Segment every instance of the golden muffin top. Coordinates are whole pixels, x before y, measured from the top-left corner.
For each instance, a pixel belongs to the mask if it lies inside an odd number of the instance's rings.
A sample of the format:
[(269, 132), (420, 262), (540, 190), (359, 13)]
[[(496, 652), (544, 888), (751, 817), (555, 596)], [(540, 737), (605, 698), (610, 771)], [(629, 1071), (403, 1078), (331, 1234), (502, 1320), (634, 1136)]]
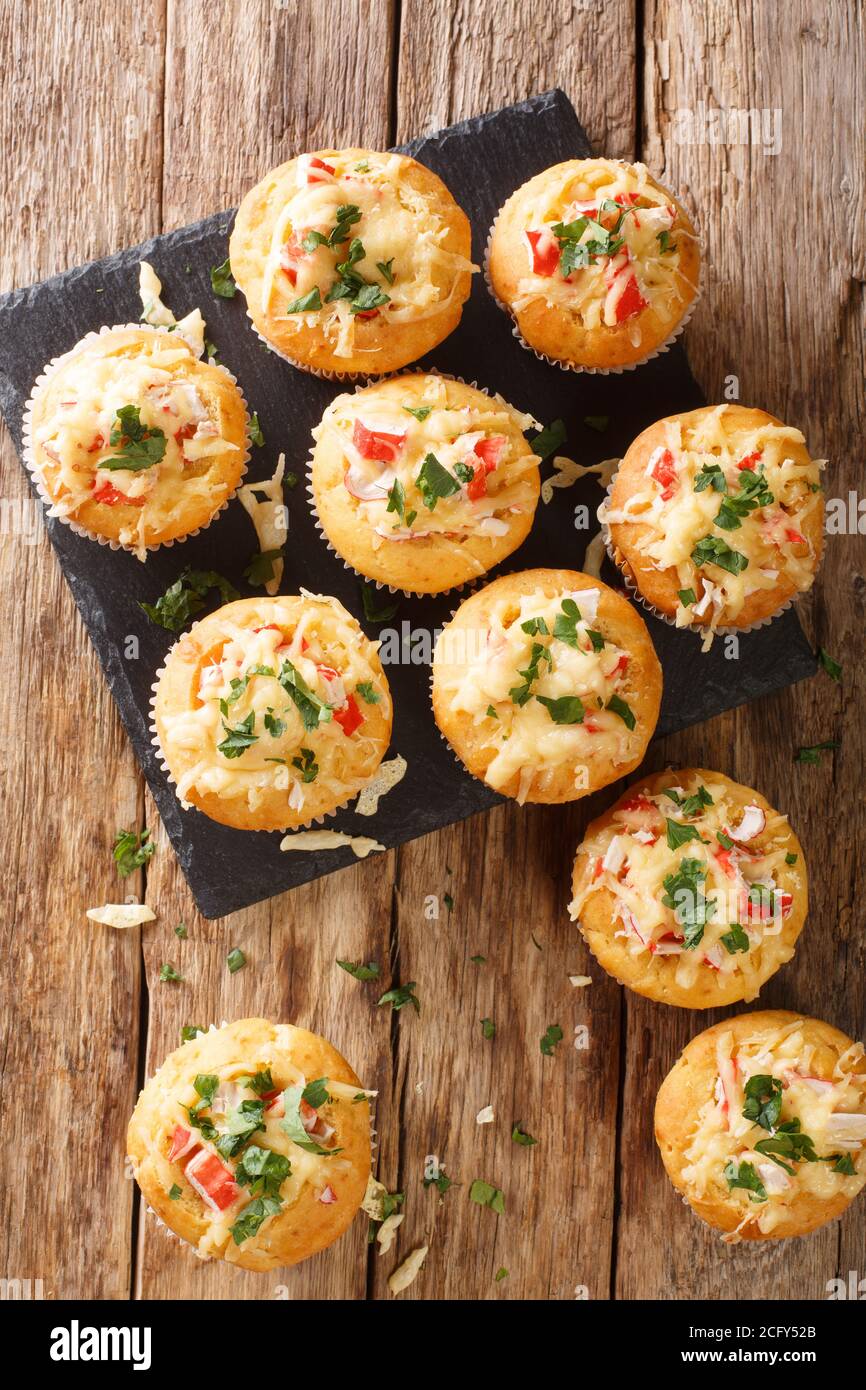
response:
[(611, 919), (628, 955), (669, 962), (679, 988), (690, 989), (703, 972), (713, 972), (722, 987), (734, 974), (745, 977), (744, 998), (754, 997), (761, 982), (762, 947), (772, 945), (795, 906), (795, 892), (805, 896), (805, 873), (786, 819), (747, 789), (702, 768), (665, 772), (633, 787), (611, 811), (592, 826), (577, 852), (574, 898), (569, 908), (572, 920), (578, 920), (588, 901), (600, 893), (611, 895)]
[(524, 232), (525, 266), (511, 306), (518, 312), (537, 299), (568, 309), (586, 329), (619, 327), (652, 305), (667, 317), (679, 302), (692, 297), (697, 287), (684, 274), (684, 241), (695, 242), (694, 231), (668, 192), (653, 180), (644, 165), (597, 159), (565, 162), (534, 178), (513, 196)]
[[(379, 319), (382, 325), (411, 323), (442, 311), (458, 289), (459, 274), (477, 269), (468, 259), (443, 245), (451, 229), (449, 213), (459, 211), (441, 181), (406, 156), (355, 149), (322, 151), (304, 155), (277, 169), (247, 198), (266, 202), (266, 211), (260, 216), (248, 208), (245, 219), (267, 220), (267, 254), (254, 311), (266, 316), (324, 327), (339, 357), (353, 356), (356, 319)], [(241, 264), (240, 244), (232, 258)]]
[(538, 490), (536, 469), (540, 460), (528, 448), (522, 434), (535, 422), (501, 400), (433, 375), (413, 374), (335, 398), (314, 433), (317, 441), (335, 446), (345, 459), (343, 486), (357, 504), (357, 512), (378, 536), (378, 545), (427, 537), (456, 540), (475, 535), (498, 537), (508, 533), (510, 516), (534, 508)]

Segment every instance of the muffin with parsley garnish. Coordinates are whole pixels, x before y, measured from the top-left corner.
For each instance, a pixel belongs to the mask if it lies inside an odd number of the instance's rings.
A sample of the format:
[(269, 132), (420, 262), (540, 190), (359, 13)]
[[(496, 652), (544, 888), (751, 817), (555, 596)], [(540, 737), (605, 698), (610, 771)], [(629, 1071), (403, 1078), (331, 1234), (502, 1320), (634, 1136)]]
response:
[(371, 1161), (369, 1097), (351, 1067), (328, 1041), (302, 1028), (252, 1017), (198, 1033), (172, 1052), (142, 1090), (128, 1127), (128, 1154), (143, 1197), (160, 1221), (204, 1259), (220, 1259), (257, 1272), (293, 1265), (332, 1244), (347, 1229), (365, 1196)]
[(500, 399), (461, 382), (430, 374), (405, 374), (335, 398), (316, 429), (311, 474), (314, 503), (323, 532), (337, 553), (360, 575), (410, 593), (438, 593), (480, 577), (520, 546), (531, 528), (540, 490), (539, 461), (523, 435), (535, 422)]
[(709, 640), (716, 631), (748, 629), (771, 619), (813, 584), (823, 549), (824, 504), (820, 481), (821, 464), (810, 457), (802, 433), (759, 409), (723, 404), (669, 417), (649, 427), (634, 441), (621, 462), (599, 514), (608, 535), (611, 557), (654, 612), (681, 627), (696, 627)]
[(261, 337), (296, 366), (324, 375), (342, 377), (380, 375), (406, 366), (440, 343), (459, 323), (473, 273), (470, 224), (442, 181), (426, 167), (405, 156), (358, 149), (320, 151), (293, 159), (272, 171), (246, 195), (238, 211), (229, 246), (232, 271), (247, 300), (249, 316)]
[(802, 849), (787, 820), (756, 792), (720, 774), (699, 768), (665, 771), (632, 784), (609, 810), (589, 825), (575, 858), (571, 915), (600, 964), (621, 983), (653, 1000), (688, 1008), (708, 1008), (756, 998), (763, 984), (792, 956), (808, 910), (808, 880)]
[(866, 1184), (866, 1056), (863, 1045), (825, 1022), (786, 1011), (763, 1011), (730, 1017), (690, 1041), (660, 1087), (655, 1110), (655, 1133), (664, 1165), (674, 1186), (699, 1217), (720, 1232), (725, 1243), (806, 1235), (832, 1220), (838, 1219)]
[(182, 539), (206, 526), (235, 493), (249, 459), (248, 418), (245, 400), (232, 376), (222, 366), (199, 360), (198, 349), (180, 333), (143, 325), (112, 328), (88, 335), (68, 353), (52, 362), (37, 381), (25, 418), (25, 459), (50, 513), (91, 538), (133, 551), (141, 560), (151, 548)]
[(628, 600), (590, 575), (568, 570), (538, 569), (501, 577), (466, 599), (443, 629), (433, 654), (432, 707), (439, 729), (467, 770), (500, 794), (525, 802), (559, 803), (579, 799), (629, 773), (640, 763), (657, 722), (662, 690), (662, 671), (644, 622)]
[(360, 791), (374, 775), (390, 742), (392, 708), (389, 687), (376, 651), (356, 621), (336, 599), (304, 592), (300, 597), (265, 597), (229, 603), (194, 625), (170, 650), (154, 691), (154, 740), (183, 805), (196, 807), (212, 819), (240, 829), (285, 830), (306, 825), (339, 808)]
[(680, 203), (641, 165), (606, 159), (570, 160), (547, 169), (520, 187), (502, 207), (491, 230), (487, 270), (494, 296), (515, 321), (515, 333), (526, 347), (562, 367), (574, 370), (611, 371), (635, 366), (662, 350), (682, 329), (697, 296), (701, 258), (693, 225)]

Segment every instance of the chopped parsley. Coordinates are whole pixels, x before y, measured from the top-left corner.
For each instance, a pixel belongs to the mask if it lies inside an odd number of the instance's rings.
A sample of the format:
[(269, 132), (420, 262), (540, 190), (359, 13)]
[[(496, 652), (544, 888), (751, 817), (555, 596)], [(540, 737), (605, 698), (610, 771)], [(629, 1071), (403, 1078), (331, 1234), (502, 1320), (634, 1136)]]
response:
[(697, 827), (691, 824), (685, 824), (666, 817), (666, 837), (668, 846), (671, 850), (675, 850), (687, 842), (696, 840), (702, 843), (702, 838)]
[(255, 711), (251, 709), (247, 716), (237, 726), (230, 726), (223, 718), (222, 725), (226, 738), (217, 745), (218, 750), (228, 759), (235, 759), (241, 757), (246, 750), (258, 741), (259, 736), (253, 732), (255, 720)]
[(160, 982), (182, 982), (183, 978), (174, 968), (170, 963), (163, 963), (160, 968), (159, 975)]
[(549, 714), (554, 723), (561, 725), (571, 725), (583, 722), (585, 709), (581, 699), (576, 695), (553, 698), (537, 695), (536, 700), (548, 709)]
[(563, 1031), (558, 1024), (548, 1025), (544, 1035), (540, 1040), (540, 1050), (543, 1055), (548, 1057), (553, 1055), (555, 1047), (562, 1041), (564, 1035)]
[(814, 765), (820, 763), (822, 752), (838, 749), (841, 745), (838, 741), (828, 740), (812, 746), (800, 746), (795, 756), (795, 762)]
[(842, 677), (842, 666), (832, 658), (826, 650), (822, 647), (818, 649), (817, 658), (821, 666), (834, 681), (840, 682)]
[(390, 1003), (395, 1013), (410, 1003), (415, 1009), (420, 1014), (420, 1002), (414, 993), (416, 982), (410, 981), (403, 985), (396, 986), (385, 992), (377, 1001), (377, 1008)]
[(290, 660), (284, 659), (279, 677), (279, 681), (286, 693), (294, 702), (300, 714), (305, 730), (310, 731), (316, 729), (320, 723), (330, 722), (332, 715), (332, 707), (319, 697), (309, 688), (297, 669)]
[(322, 1156), (333, 1156), (343, 1151), (339, 1148), (327, 1148), (317, 1142), (305, 1129), (300, 1108), (302, 1099), (311, 1104), (306, 1093), (321, 1084), (327, 1084), (324, 1077), (320, 1082), (311, 1083), (308, 1087), (295, 1086), (287, 1088), (283, 1093), (285, 1116), (280, 1122), (280, 1126), (293, 1142), (307, 1152)]
[(377, 268), (385, 281), (392, 286), (394, 283), (395, 277), (393, 271), (393, 257), (386, 262), (377, 262)]
[(543, 618), (539, 617), (533, 617), (520, 624), (521, 630), (531, 636), (546, 635), (550, 635), (548, 626)]
[(301, 779), (304, 784), (308, 784), (314, 781), (318, 775), (320, 769), (315, 760), (315, 755), (313, 750), (301, 747), (299, 756), (292, 759), (292, 765), (301, 772)]
[(740, 490), (736, 493), (725, 497), (715, 518), (715, 525), (724, 530), (735, 530), (741, 527), (743, 518), (747, 517), (754, 510), (772, 505), (774, 498), (767, 485), (763, 467), (756, 472), (750, 469), (740, 472)]
[(285, 722), (279, 717), (274, 715), (269, 707), (264, 716), (264, 726), (266, 730), (273, 738), (277, 738), (281, 736), (285, 730)]
[(628, 704), (618, 694), (613, 694), (607, 704), (606, 708), (620, 717), (630, 731), (633, 731), (636, 725), (636, 717)]
[(420, 422), (426, 420), (432, 410), (432, 406), (414, 407), (403, 405), (403, 410), (412, 415)]
[(201, 1025), (183, 1025), (180, 1032), (181, 1042), (184, 1043), (192, 1040), (198, 1035), (206, 1031)]
[(519, 1124), (515, 1123), (512, 1130), (512, 1141), (520, 1146), (526, 1147), (535, 1146), (538, 1142), (534, 1137), (521, 1129)]
[(380, 967), (375, 961), (371, 961), (366, 964), (356, 963), (346, 960), (337, 959), (337, 965), (357, 980), (364, 982), (377, 978), (380, 973)]
[(271, 550), (254, 553), (244, 571), (244, 576), (252, 587), (264, 586), (275, 577), (275, 562), (282, 559), (284, 554), (284, 548), (281, 546)]
[(174, 929), (175, 934), (180, 940), (184, 940), (188, 939), (188, 929), (185, 923), (181, 922)]
[(563, 446), (567, 439), (567, 431), (563, 420), (557, 419), (529, 440), (530, 447), (535, 455), (542, 461), (558, 452)]
[(226, 957), (226, 961), (229, 972), (233, 974), (238, 972), (246, 963), (246, 956), (242, 949), (238, 948), (233, 948)]
[(744, 953), (748, 952), (750, 948), (749, 939), (741, 924), (735, 923), (730, 925), (728, 931), (720, 935), (720, 940), (729, 954)]
[(265, 443), (265, 439), (260, 424), (257, 412), (253, 412), (250, 419), (249, 435), (251, 443), (256, 447), (263, 447)]
[(168, 1196), (170, 1200), (175, 1201), (182, 1195), (182, 1190), (179, 1185), (174, 1183), (169, 1190)]
[(729, 547), (725, 541), (718, 537), (706, 536), (698, 542), (691, 553), (691, 560), (699, 568), (710, 564), (715, 565), (735, 575), (745, 570), (749, 563), (747, 556)]
[(818, 1162), (812, 1138), (801, 1132), (800, 1120), (795, 1118), (778, 1126), (774, 1134), (769, 1138), (758, 1141), (754, 1146), (756, 1151), (770, 1158), (791, 1176), (795, 1170), (788, 1164), (802, 1161), (809, 1162)]
[(483, 1037), (488, 1040), (492, 1040), (495, 1036), (495, 1024), (491, 1018), (485, 1017), (480, 1020)]
[(790, 852), (785, 855), (785, 864), (791, 866), (796, 864), (798, 857), (796, 853)]
[(770, 1075), (758, 1074), (749, 1078), (744, 1088), (745, 1102), (742, 1113), (744, 1118), (767, 1130), (773, 1130), (778, 1124), (781, 1111), (783, 1088), (781, 1080)]
[(428, 452), (415, 479), (415, 483), (422, 495), (426, 507), (431, 511), (435, 509), (438, 500), (452, 496), (460, 491), (460, 485), (456, 478), (446, 469), (442, 465), (433, 453)]
[[(616, 210), (616, 221), (609, 231), (602, 223), (587, 215), (578, 216), (573, 222), (556, 224), (551, 228), (559, 243), (560, 251), (559, 270), (564, 279), (576, 269), (581, 269), (594, 264), (599, 257), (611, 257), (616, 255), (624, 244), (624, 239), (620, 234), (623, 223), (631, 208), (622, 208), (612, 200), (605, 198), (600, 207), (600, 213)], [(582, 240), (587, 230), (590, 234), (587, 240)]]
[(280, 1198), (268, 1196), (257, 1198), (246, 1206), (239, 1217), (229, 1229), (236, 1244), (239, 1245), (256, 1234), (265, 1220), (269, 1217), (275, 1215), (281, 1210), (282, 1202)]
[(355, 688), (357, 692), (366, 703), (373, 705), (379, 703), (381, 698), (371, 682), (359, 682)]
[(495, 1282), (500, 1282), (508, 1277), (509, 1271), (504, 1267), (500, 1267), (494, 1277)]
[(693, 490), (699, 493), (711, 487), (720, 494), (727, 494), (727, 484), (725, 476), (720, 466), (716, 463), (703, 465), (700, 472), (694, 477)]
[(362, 582), (361, 589), (362, 602), (365, 620), (373, 623), (382, 624), (392, 619), (398, 611), (398, 602), (391, 603), (378, 607), (375, 601), (377, 591), (370, 585)]
[(856, 1171), (852, 1156), (849, 1152), (842, 1154), (835, 1154), (830, 1156), (830, 1161), (834, 1161), (834, 1165), (832, 1171), (849, 1176), (855, 1175)]
[(478, 965), (486, 962), (487, 957), (477, 954), (470, 957), (471, 963)]
[(678, 597), (682, 606), (687, 607), (693, 604), (697, 601), (695, 591), (691, 588), (678, 591)]
[(731, 1160), (724, 1169), (724, 1176), (730, 1191), (739, 1188), (749, 1191), (751, 1201), (756, 1202), (763, 1202), (767, 1200), (767, 1193), (752, 1163)]
[(205, 607), (205, 598), (211, 589), (218, 589), (222, 603), (232, 602), (241, 596), (229, 581), (215, 571), (203, 571), (187, 568), (154, 604), (140, 602), (139, 606), (154, 623), (172, 632), (180, 631), (190, 622), (191, 618)]
[(607, 428), (609, 424), (609, 416), (605, 415), (588, 415), (583, 418), (584, 425), (599, 433), (603, 433)]
[(469, 1197), (471, 1201), (479, 1205), (487, 1207), (498, 1215), (502, 1215), (505, 1211), (504, 1196), (502, 1190), (483, 1180), (477, 1179), (472, 1182), (469, 1191)]
[(522, 685), (513, 687), (509, 691), (509, 695), (513, 703), (522, 706), (528, 701), (531, 695), (531, 687), (540, 674), (539, 668), (542, 660), (547, 661), (548, 665), (553, 664), (548, 650), (540, 643), (534, 642), (531, 649), (529, 665), (526, 669), (519, 670), (518, 674), (524, 678)]
[(286, 314), (309, 312), (321, 310), (322, 302), (319, 287), (316, 286), (305, 295), (287, 304), (285, 310)]
[(127, 471), (136, 472), (148, 469), (161, 461), (165, 454), (166, 438), (164, 431), (156, 427), (143, 426), (140, 419), (140, 407), (128, 405), (117, 410), (117, 418), (110, 432), (109, 443), (118, 452), (100, 463), (100, 468), (110, 471)]
[(219, 297), (230, 299), (234, 297), (237, 291), (237, 287), (232, 272), (229, 257), (222, 264), (210, 269), (210, 279), (213, 292)]
[(661, 902), (674, 911), (677, 922), (683, 929), (684, 949), (692, 949), (700, 943), (706, 925), (716, 910), (716, 904), (707, 900), (703, 892), (702, 885), (706, 878), (706, 869), (700, 860), (684, 857), (680, 862), (676, 873), (668, 875), (662, 880), (665, 891)]
[(119, 830), (116, 835), (112, 851), (119, 875), (124, 878), (147, 863), (155, 851), (155, 846), (150, 840), (150, 831), (146, 828), (140, 832), (134, 831)]
[(281, 1185), (291, 1174), (291, 1163), (289, 1159), (277, 1152), (251, 1143), (243, 1154), (234, 1175), (236, 1183), (240, 1186), (248, 1186), (253, 1197), (267, 1196), (278, 1197)]
[(553, 636), (573, 648), (578, 649), (577, 624), (581, 620), (582, 615), (575, 601), (567, 597), (562, 601), (560, 613), (555, 618)]

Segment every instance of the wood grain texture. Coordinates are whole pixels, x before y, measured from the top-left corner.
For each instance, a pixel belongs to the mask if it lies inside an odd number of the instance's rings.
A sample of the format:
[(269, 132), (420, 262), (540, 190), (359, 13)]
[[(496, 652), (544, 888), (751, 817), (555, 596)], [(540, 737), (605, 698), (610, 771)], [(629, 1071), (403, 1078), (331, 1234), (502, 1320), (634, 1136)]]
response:
[[(841, 1223), (793, 1245), (724, 1247), (678, 1202), (654, 1149), (651, 1114), (658, 1085), (687, 1039), (720, 1017), (662, 1008), (621, 991), (593, 962), (565, 912), (572, 854), (585, 824), (617, 795), (617, 787), (567, 809), (503, 807), (219, 922), (198, 918), (44, 536), (26, 550), (4, 510), (0, 562), (4, 655), (21, 680), (0, 696), (8, 800), (3, 1079), (9, 1130), (4, 1162), (52, 1148), (52, 1191), (25, 1191), (14, 1171), (4, 1181), (1, 1276), (44, 1279), (50, 1294), (136, 1298), (389, 1298), (387, 1276), (415, 1245), (431, 1244), (426, 1268), (403, 1298), (823, 1297), (827, 1279), (863, 1264), (866, 1206), (862, 1197)], [(734, 373), (742, 397), (802, 426), (814, 453), (829, 457), (828, 495), (862, 494), (864, 34), (862, 5), (790, 0), (783, 24), (771, 0), (648, 1), (636, 12), (629, 0), (554, 0), (539, 9), (516, 0), (339, 0), (225, 0), (218, 15), (202, 0), (34, 5), (15, 0), (0, 11), (0, 165), (4, 186), (0, 271), (5, 289), (234, 203), (266, 169), (304, 148), (356, 140), (380, 147), (550, 87), (564, 86), (599, 153), (642, 157), (696, 211), (706, 244), (705, 295), (687, 335), (690, 357), (711, 400)], [(122, 1177), (123, 1134), (135, 1094), (141, 1001), (146, 1001), (146, 1074), (177, 1044), (180, 1026), (263, 1014), (324, 1032), (379, 1094), (377, 1172), (391, 1190), (404, 1190), (406, 1219), (389, 1256), (368, 1251), (363, 1219), (330, 1251), (272, 1278), (198, 1261), (133, 1210), (133, 1186)], [(717, 768), (759, 789), (791, 817), (812, 867), (812, 910), (796, 957), (767, 988), (760, 1003), (806, 1010), (861, 1036), (864, 1030), (862, 639), (866, 598), (862, 536), (833, 536), (807, 615), (813, 638), (846, 664), (841, 688), (824, 676), (652, 747), (646, 767), (691, 762)], [(84, 908), (119, 895), (109, 847), (118, 824), (149, 823), (158, 841), (145, 886), (158, 920), (140, 936), (86, 925)], [(699, 105), (781, 110), (781, 150), (679, 143), (680, 116)], [(335, 966), (336, 957), (380, 961), (383, 986), (415, 980), (422, 1011), (376, 1009), (377, 985), (360, 985)], [(81, 1188), (99, 1189), (103, 1221), (67, 1239), (68, 1210)], [(844, 749), (819, 767), (794, 766), (793, 747), (840, 736)], [(20, 688), (39, 700), (38, 755), (20, 741)], [(468, 1200), (474, 1177), (502, 1187), (507, 1211), (501, 1218)], [(422, 1184), (426, 1155), (438, 1154), (455, 1184), (442, 1201)], [(2, 436), (3, 500), (25, 496), (19, 464)], [(35, 1056), (48, 1094), (33, 1131), (32, 1076)], [(539, 1038), (555, 1022), (566, 1035), (551, 1058), (541, 1056)], [(514, 1121), (540, 1141), (529, 1149), (511, 1142)], [(239, 945), (248, 965), (231, 976), (225, 955)], [(158, 982), (166, 960), (185, 976), (179, 985)], [(573, 989), (568, 974), (591, 974), (589, 989)], [(479, 1127), (475, 1115), (491, 1103), (495, 1122)], [(587, 1027), (588, 1048), (575, 1049), (575, 1028)], [(481, 1018), (494, 1019), (496, 1038), (482, 1037)]]
[[(124, 1177), (124, 1129), (135, 1092), (140, 978), (139, 934), (91, 925), (84, 910), (141, 890), (134, 877), (121, 884), (111, 861), (111, 847), (117, 827), (141, 824), (141, 781), (98, 664), (43, 530), (40, 504), (32, 501), (5, 427), (0, 426), (3, 513), (0, 554), (2, 664), (9, 675), (0, 704), (4, 788), (3, 963), (3, 1089), (5, 1129), (0, 1276), (42, 1280), (44, 1297), (126, 1298), (129, 1293), (133, 1184)], [(162, 5), (129, 1), (103, 11), (68, 2), (47, 8), (15, 3), (0, 10), (4, 80), (0, 92), (0, 281), (3, 289), (21, 286), (158, 230), (158, 190), (161, 167)], [(87, 1194), (98, 1194), (99, 1221), (78, 1223), (74, 1218)], [(116, 83), (82, 81), (84, 56), (89, 72), (116, 72)], [(50, 1182), (26, 1182), (26, 1174), (44, 1170), (45, 1154), (50, 1154)], [(25, 722), (38, 741), (24, 739)]]
[[(644, 158), (653, 171), (687, 196), (702, 229), (707, 270), (702, 302), (688, 331), (689, 357), (711, 401), (721, 400), (726, 376), (738, 376), (743, 403), (759, 405), (803, 429), (813, 455), (829, 459), (825, 482), (828, 498), (864, 493), (862, 364), (863, 360), (864, 40), (862, 8), (796, 0), (784, 9), (768, 3), (691, 5), (682, 0), (654, 0), (644, 12)], [(811, 911), (795, 958), (762, 991), (760, 1005), (803, 1010), (862, 1038), (866, 1025), (864, 977), (863, 726), (864, 537), (830, 534), (815, 592), (802, 608), (813, 639), (845, 663), (841, 688), (824, 675), (666, 742), (664, 753), (672, 762), (713, 765), (759, 790), (791, 818), (810, 866)], [(666, 1181), (651, 1133), (654, 1092), (686, 1041), (725, 1014), (665, 1013), (630, 995), (620, 1158), (622, 1194), (616, 1258), (618, 1297), (823, 1298), (828, 1280), (861, 1265), (866, 1238), (866, 1203), (855, 1203), (843, 1220), (799, 1242), (727, 1248), (684, 1207)], [(763, 111), (771, 141), (779, 112), (781, 149), (770, 155), (759, 145), (682, 143), (685, 111), (699, 117), (704, 107)], [(817, 767), (793, 764), (794, 749), (829, 738), (842, 738), (842, 750)], [(646, 1240), (647, 1231), (666, 1230), (665, 1241)]]
[[(304, 149), (355, 141), (385, 148), (389, 142), (391, 5), (361, 0), (341, 7), (341, 24), (356, 37), (351, 47), (334, 41), (332, 10), (311, 0), (275, 6), (260, 0), (231, 0), (218, 27), (206, 21), (207, 5), (171, 0), (168, 15), (166, 58), (164, 208), (165, 230), (236, 202), (270, 168)], [(368, 1087), (383, 1089), (376, 1125), (389, 1129), (390, 1020), (358, 993), (360, 986), (335, 965), (336, 958), (380, 960), (387, 989), (392, 895), (396, 855), (392, 852), (225, 919), (208, 922), (198, 916), (169, 844), (160, 830), (160, 848), (148, 871), (148, 900), (160, 918), (145, 940), (144, 956), (149, 996), (147, 1075), (178, 1044), (180, 1026), (258, 1016), (292, 1022), (324, 1034), (342, 1051)], [(141, 1224), (135, 1293), (140, 1298), (363, 1298), (367, 1279), (366, 1223), (360, 1218), (337, 1246), (297, 1268), (264, 1277), (219, 1263), (202, 1265), (191, 1251), (169, 1240), (148, 1216)], [(236, 945), (244, 949), (249, 964), (235, 975), (228, 974), (225, 955)], [(159, 983), (159, 969), (168, 960), (186, 977), (182, 985)], [(179, 943), (173, 931), (181, 917), (188, 924), (189, 940)], [(158, 826), (158, 815), (148, 795), (148, 824)], [(370, 79), (362, 84), (354, 79), (354, 65)], [(225, 74), (224, 84), (210, 80), (215, 69)]]

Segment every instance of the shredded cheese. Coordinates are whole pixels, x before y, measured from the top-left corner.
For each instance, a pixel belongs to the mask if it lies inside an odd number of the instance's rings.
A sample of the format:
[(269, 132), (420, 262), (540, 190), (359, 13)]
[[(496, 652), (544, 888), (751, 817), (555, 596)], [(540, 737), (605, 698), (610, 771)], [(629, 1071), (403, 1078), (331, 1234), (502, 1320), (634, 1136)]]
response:
[(99, 908), (89, 909), (86, 913), (87, 918), (94, 922), (120, 929), (125, 929), (141, 925), (156, 920), (156, 915), (150, 908), (142, 904), (109, 904)]
[(366, 858), (371, 852), (385, 852), (387, 847), (368, 837), (360, 837), (330, 830), (296, 832), (286, 835), (281, 842), (280, 849), (284, 851), (313, 851), (335, 849), (348, 846), (358, 858)]
[(259, 543), (260, 552), (264, 554), (279, 551), (279, 555), (272, 558), (272, 576), (264, 585), (266, 593), (273, 596), (279, 592), (284, 567), (283, 552), (287, 531), (287, 523), (283, 484), (285, 469), (285, 455), (281, 452), (272, 478), (262, 482), (246, 484), (238, 490), (238, 497), (253, 523)]
[(397, 785), (404, 778), (408, 765), (406, 759), (397, 754), (393, 759), (384, 761), (370, 783), (361, 790), (354, 808), (357, 814), (371, 816), (377, 812), (379, 800)]

